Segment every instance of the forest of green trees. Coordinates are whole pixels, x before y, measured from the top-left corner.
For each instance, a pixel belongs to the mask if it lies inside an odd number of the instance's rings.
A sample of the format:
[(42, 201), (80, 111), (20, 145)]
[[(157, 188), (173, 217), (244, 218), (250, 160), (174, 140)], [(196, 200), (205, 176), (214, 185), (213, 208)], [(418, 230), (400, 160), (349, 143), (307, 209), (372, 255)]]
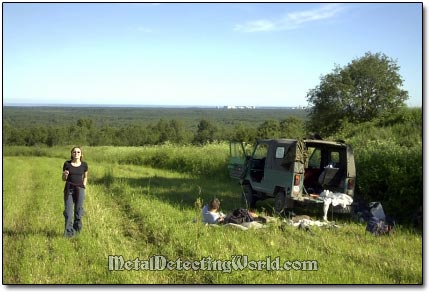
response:
[(215, 141), (237, 140), (251, 142), (258, 138), (277, 137), (301, 137), (305, 135), (304, 130), (305, 110), (280, 109), (258, 109), (234, 110), (209, 108), (203, 109), (180, 109), (165, 108), (161, 109), (145, 108), (126, 108), (42, 107), (16, 107), (4, 106), (3, 111), (3, 145), (18, 145), (27, 146), (42, 145), (53, 146), (74, 144), (96, 146), (106, 145), (117, 146), (132, 146), (155, 145), (166, 143), (189, 144), (199, 145)]

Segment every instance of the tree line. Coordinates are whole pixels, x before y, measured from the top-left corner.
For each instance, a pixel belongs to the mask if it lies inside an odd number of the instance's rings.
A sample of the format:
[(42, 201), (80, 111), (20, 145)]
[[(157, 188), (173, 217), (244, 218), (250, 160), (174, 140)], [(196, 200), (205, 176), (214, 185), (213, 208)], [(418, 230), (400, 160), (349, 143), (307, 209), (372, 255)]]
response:
[(3, 145), (33, 146), (38, 145), (55, 146), (75, 144), (94, 146), (136, 146), (155, 145), (167, 143), (201, 145), (217, 141), (229, 141), (233, 140), (249, 142), (253, 142), (257, 139), (268, 138), (297, 138), (305, 136), (305, 121), (295, 116), (291, 116), (281, 120), (268, 119), (255, 127), (240, 123), (230, 127), (225, 127), (207, 119), (201, 119), (196, 126), (196, 130), (191, 130), (185, 126), (183, 121), (179, 119), (159, 119), (158, 122), (146, 125), (139, 123), (132, 123), (119, 126), (97, 126), (91, 118), (78, 118), (74, 124), (68, 126), (42, 125), (36, 125), (32, 127), (15, 127), (6, 121), (3, 125)]

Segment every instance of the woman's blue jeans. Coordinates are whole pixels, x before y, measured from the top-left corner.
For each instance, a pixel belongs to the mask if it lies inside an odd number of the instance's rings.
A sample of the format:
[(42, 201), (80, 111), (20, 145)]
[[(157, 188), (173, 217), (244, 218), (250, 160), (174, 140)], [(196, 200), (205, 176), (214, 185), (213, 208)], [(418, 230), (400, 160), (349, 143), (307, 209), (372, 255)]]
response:
[(73, 199), (74, 189), (70, 188), (67, 195), (64, 198), (65, 209), (63, 213), (65, 218), (65, 230), (64, 234), (66, 237), (70, 237), (81, 231), (82, 227), (82, 218), (84, 214), (83, 204), (85, 197), (85, 189), (80, 187), (79, 188), (79, 194), (75, 203)]

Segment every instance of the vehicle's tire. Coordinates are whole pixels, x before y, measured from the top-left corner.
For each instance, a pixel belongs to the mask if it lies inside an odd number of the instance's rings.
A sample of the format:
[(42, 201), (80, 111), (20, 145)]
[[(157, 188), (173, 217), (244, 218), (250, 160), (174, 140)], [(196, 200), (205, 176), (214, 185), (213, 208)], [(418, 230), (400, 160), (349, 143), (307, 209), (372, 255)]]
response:
[(274, 202), (274, 209), (276, 213), (281, 214), (284, 210), (286, 207), (286, 195), (284, 191), (280, 191), (276, 194)]
[(244, 208), (255, 208), (257, 199), (254, 195), (253, 192), (252, 186), (248, 184), (244, 184), (246, 185), (243, 185), (242, 200), (242, 204)]

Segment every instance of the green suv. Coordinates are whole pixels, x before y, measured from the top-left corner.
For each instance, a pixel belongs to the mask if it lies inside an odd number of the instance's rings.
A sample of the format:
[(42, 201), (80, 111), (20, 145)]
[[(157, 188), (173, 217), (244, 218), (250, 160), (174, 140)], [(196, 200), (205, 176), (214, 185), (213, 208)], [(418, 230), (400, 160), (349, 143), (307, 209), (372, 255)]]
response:
[(310, 203), (320, 203), (318, 196), (322, 191), (327, 190), (346, 194), (353, 198), (356, 178), (356, 172), (353, 151), (351, 147), (342, 141), (279, 139), (265, 139), (257, 141), (249, 157), (246, 153), (245, 143), (239, 142), (230, 142), (230, 158), (228, 166), (230, 176), (239, 180), (243, 188), (242, 198), (244, 207), (254, 208), (257, 200), (275, 197), (274, 206), (276, 212), (281, 212), (285, 208), (292, 208), (296, 200), (303, 204)]

